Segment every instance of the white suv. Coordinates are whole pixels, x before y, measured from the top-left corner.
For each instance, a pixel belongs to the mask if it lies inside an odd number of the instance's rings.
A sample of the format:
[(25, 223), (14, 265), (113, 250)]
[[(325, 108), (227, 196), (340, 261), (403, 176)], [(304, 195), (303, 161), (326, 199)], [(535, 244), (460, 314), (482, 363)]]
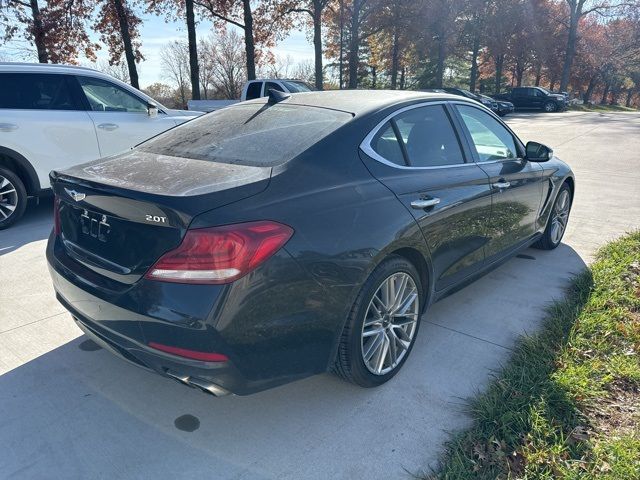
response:
[(122, 152), (151, 137), (201, 114), (198, 112), (168, 109), (138, 90), (105, 74), (83, 67), (41, 64), (0, 63), (0, 229), (8, 227), (20, 218), (24, 212), (28, 196), (40, 196), (50, 191), (48, 175), (51, 170), (65, 167)]

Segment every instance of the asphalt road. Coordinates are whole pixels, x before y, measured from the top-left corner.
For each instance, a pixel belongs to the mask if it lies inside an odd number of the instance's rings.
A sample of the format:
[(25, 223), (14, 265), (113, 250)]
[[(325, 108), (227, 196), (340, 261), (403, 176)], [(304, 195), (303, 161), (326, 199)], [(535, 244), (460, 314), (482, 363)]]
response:
[(20, 225), (0, 233), (0, 460), (0, 478), (162, 479), (167, 478), (249, 479), (380, 479), (403, 478), (434, 465), (450, 432), (468, 425), (463, 400), (487, 385), (491, 372), (505, 362), (517, 336), (536, 329), (550, 300), (561, 297), (570, 277), (586, 266), (598, 245), (640, 226), (640, 114), (563, 113), (559, 114), (516, 114), (507, 120), (523, 140), (538, 140), (553, 147), (557, 155), (570, 163), (577, 176), (577, 191), (565, 243), (553, 252), (528, 250), (470, 286), (434, 306), (425, 315), (416, 346), (401, 373), (385, 386), (372, 390), (359, 389), (326, 374), (248, 397), (214, 398), (131, 366), (102, 350), (94, 350), (54, 298), (44, 257), (46, 239), (51, 227), (51, 202), (31, 209)]

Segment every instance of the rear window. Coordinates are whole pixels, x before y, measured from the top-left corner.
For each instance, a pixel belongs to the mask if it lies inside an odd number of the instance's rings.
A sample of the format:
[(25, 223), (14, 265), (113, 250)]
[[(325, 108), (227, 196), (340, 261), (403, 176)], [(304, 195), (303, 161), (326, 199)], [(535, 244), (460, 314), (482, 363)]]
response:
[(56, 74), (24, 73), (0, 73), (0, 108), (46, 110), (79, 110), (83, 109), (72, 93), (69, 78), (65, 75)]
[(203, 116), (182, 125), (141, 144), (138, 148), (152, 153), (187, 158), (253, 166), (274, 166), (292, 159), (349, 121), (352, 117), (350, 113), (314, 107), (288, 105), (248, 104), (223, 109)]

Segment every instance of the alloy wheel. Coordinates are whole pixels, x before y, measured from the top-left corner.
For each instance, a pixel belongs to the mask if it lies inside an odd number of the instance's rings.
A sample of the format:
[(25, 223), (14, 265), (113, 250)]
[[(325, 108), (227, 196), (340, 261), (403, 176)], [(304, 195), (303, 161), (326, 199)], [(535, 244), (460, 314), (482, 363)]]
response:
[(551, 241), (555, 244), (559, 243), (563, 235), (567, 225), (570, 207), (570, 196), (568, 190), (563, 189), (560, 193), (556, 201), (554, 208), (551, 227), (550, 236)]
[(555, 106), (553, 103), (549, 102), (545, 104), (544, 108), (546, 112), (554, 112), (555, 110)]
[(415, 281), (408, 273), (399, 272), (391, 275), (384, 280), (373, 296), (366, 311), (361, 336), (362, 357), (368, 370), (375, 375), (385, 375), (391, 371), (399, 365), (411, 346), (416, 330), (419, 312), (419, 296)]
[(0, 221), (7, 220), (15, 211), (18, 205), (18, 194), (14, 185), (6, 178), (0, 175)]

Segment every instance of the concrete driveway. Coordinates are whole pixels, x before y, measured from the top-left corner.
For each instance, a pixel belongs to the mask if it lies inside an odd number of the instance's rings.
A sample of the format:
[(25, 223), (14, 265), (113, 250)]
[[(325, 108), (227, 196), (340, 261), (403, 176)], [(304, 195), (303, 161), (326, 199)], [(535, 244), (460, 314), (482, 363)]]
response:
[(587, 264), (597, 246), (640, 225), (640, 114), (563, 113), (559, 114), (516, 114), (507, 121), (524, 140), (534, 139), (548, 144), (574, 168), (578, 182), (575, 202), (564, 244), (552, 252), (529, 250), (470, 286), (434, 306), (427, 312), (413, 353), (400, 374), (383, 387), (365, 391), (325, 374), (248, 397), (213, 398), (124, 363), (86, 340), (54, 298), (44, 258), (45, 240), (50, 230), (51, 204), (32, 209), (19, 225), (0, 234), (0, 478), (117, 478), (298, 479), (405, 478), (434, 464), (449, 433), (469, 425), (462, 401), (487, 385), (491, 372), (507, 360), (517, 335), (535, 330), (549, 301), (561, 297), (570, 277)]

